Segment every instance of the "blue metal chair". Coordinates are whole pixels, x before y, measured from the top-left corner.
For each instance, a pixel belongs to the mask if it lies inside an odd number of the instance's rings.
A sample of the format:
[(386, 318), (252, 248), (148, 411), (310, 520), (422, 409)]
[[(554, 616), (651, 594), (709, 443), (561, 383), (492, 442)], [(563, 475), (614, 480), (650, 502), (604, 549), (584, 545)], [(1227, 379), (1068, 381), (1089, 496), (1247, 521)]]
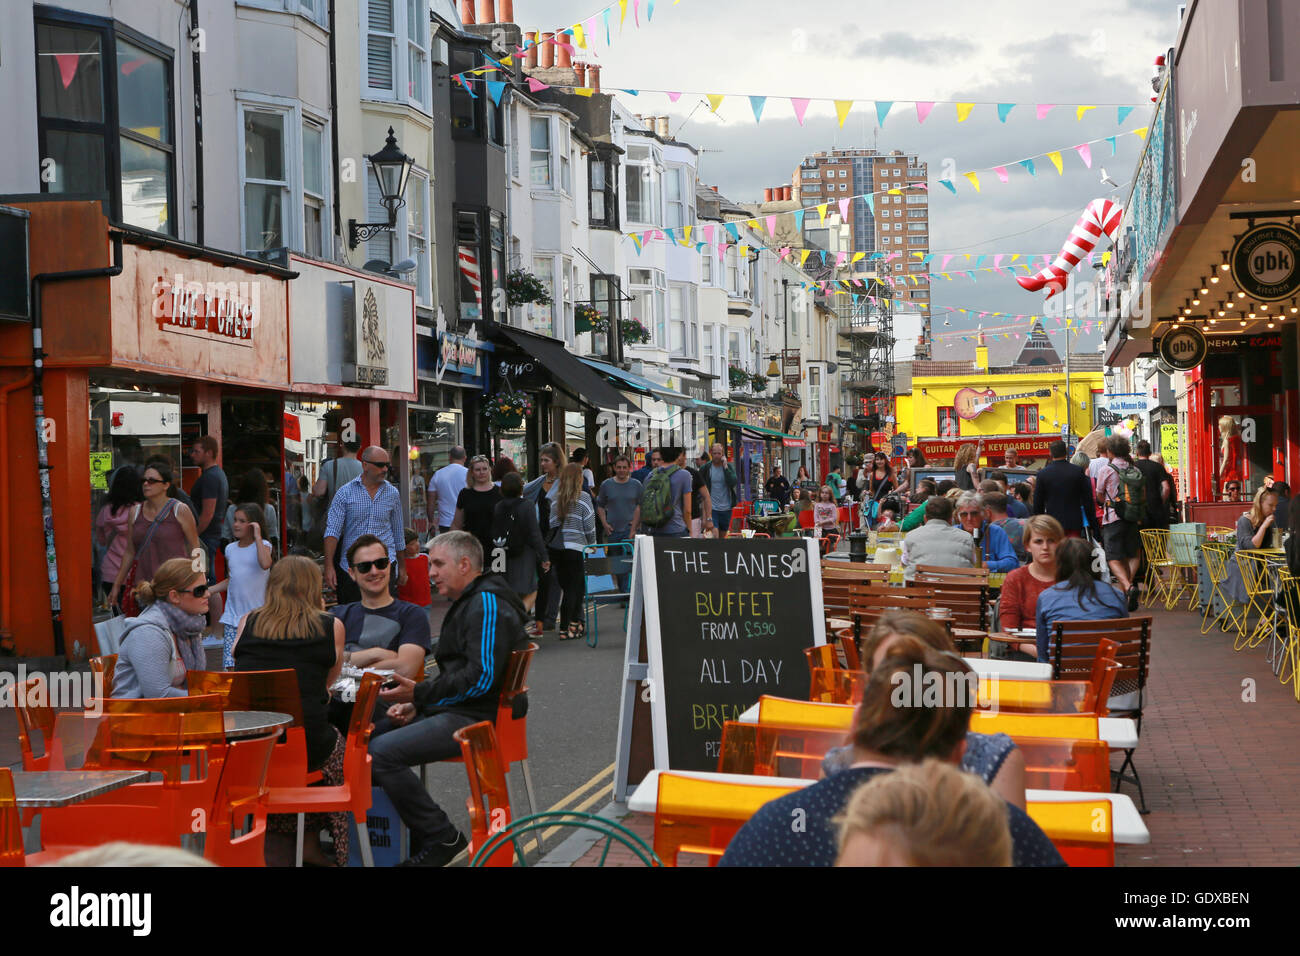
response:
[[(588, 646), (596, 648), (598, 637), (598, 620), (595, 613), (600, 605), (622, 602), (630, 602), (630, 591), (620, 586), (619, 579), (632, 574), (634, 542), (609, 542), (602, 545), (590, 545), (583, 548), (585, 591), (583, 603), (584, 627)], [(625, 606), (624, 623), (625, 627), (627, 612)]]

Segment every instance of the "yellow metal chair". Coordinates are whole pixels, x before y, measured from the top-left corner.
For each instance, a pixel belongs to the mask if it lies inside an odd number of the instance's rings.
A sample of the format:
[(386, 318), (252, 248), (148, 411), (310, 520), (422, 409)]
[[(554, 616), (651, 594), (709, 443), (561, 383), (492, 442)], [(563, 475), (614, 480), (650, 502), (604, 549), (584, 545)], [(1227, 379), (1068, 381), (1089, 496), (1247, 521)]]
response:
[[(1158, 599), (1162, 600), (1167, 608), (1171, 608), (1172, 586), (1177, 574), (1169, 554), (1169, 531), (1161, 529), (1142, 529), (1139, 534), (1147, 564), (1146, 577), (1147, 588), (1145, 606), (1150, 608)], [(1170, 573), (1169, 579), (1163, 574), (1167, 569)]]
[[(1244, 611), (1244, 607), (1237, 601), (1229, 597), (1222, 587), (1227, 578), (1227, 562), (1233, 553), (1233, 547), (1225, 543), (1207, 540), (1200, 544), (1210, 580), (1209, 596), (1204, 599), (1204, 608), (1201, 633), (1206, 635), (1213, 627), (1220, 626), (1226, 631), (1240, 629), (1239, 613)], [(1211, 620), (1216, 600), (1222, 603), (1222, 610)]]
[(1171, 596), (1167, 609), (1175, 609), (1180, 602), (1184, 593), (1188, 595), (1188, 610), (1195, 610), (1198, 606), (1198, 592), (1197, 588), (1198, 576), (1197, 550), (1201, 545), (1203, 539), (1193, 532), (1169, 531), (1168, 553), (1173, 569), (1173, 577), (1170, 584)]
[[(1236, 552), (1235, 556), (1249, 600), (1242, 613), (1238, 630), (1238, 636), (1234, 642), (1234, 650), (1257, 647), (1273, 633), (1275, 612), (1273, 584), (1268, 562), (1262, 554), (1247, 550)], [(1255, 625), (1247, 636), (1247, 629), (1252, 610), (1260, 615)]]
[(1300, 701), (1300, 682), (1297, 678), (1297, 665), (1300, 661), (1300, 578), (1295, 577), (1285, 568), (1279, 571), (1279, 589), (1284, 611), (1283, 620), (1275, 628), (1274, 633), (1279, 645), (1274, 655), (1274, 671), (1283, 684), (1292, 683), (1296, 698)]

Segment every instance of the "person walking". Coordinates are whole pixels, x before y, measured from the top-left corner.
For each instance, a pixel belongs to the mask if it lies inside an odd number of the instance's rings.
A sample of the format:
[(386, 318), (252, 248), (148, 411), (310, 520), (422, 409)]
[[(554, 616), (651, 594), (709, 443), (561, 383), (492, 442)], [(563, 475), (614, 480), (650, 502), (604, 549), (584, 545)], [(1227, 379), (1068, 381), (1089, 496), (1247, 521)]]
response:
[(110, 484), (107, 499), (96, 517), (95, 528), (98, 545), (104, 549), (99, 566), (100, 577), (96, 597), (107, 596), (117, 578), (130, 537), (130, 521), (134, 507), (143, 500), (141, 480), (133, 467), (116, 469)]
[(263, 537), (262, 526), (266, 519), (262, 509), (255, 502), (246, 502), (236, 508), (233, 523), (234, 540), (224, 550), (226, 579), (211, 589), (212, 592), (224, 592), (226, 601), (220, 621), (223, 626), (223, 666), (227, 671), (234, 667), (233, 653), (238, 626), (245, 614), (258, 608), (264, 603), (269, 571), (273, 560), (272, 546)]
[[(555, 494), (558, 490), (559, 469), (564, 462), (563, 452), (558, 443), (545, 443), (540, 449), (538, 458), (541, 475), (524, 485), (522, 496), (536, 506), (538, 523), (543, 541), (549, 550), (551, 542)], [(543, 631), (554, 631), (562, 592), (558, 580), (558, 569), (548, 553), (547, 562), (551, 567), (543, 571), (539, 582), (537, 599), (534, 608), (535, 617), (541, 621)]]
[(1127, 596), (1130, 611), (1137, 611), (1139, 596), (1137, 573), (1141, 558), (1139, 529), (1146, 512), (1145, 476), (1132, 464), (1129, 440), (1113, 434), (1107, 441), (1110, 463), (1097, 480), (1097, 498), (1104, 508), (1102, 519), (1102, 536), (1106, 559), (1114, 577)]
[[(273, 555), (279, 555), (279, 534), (280, 524), (279, 517), (274, 506), (270, 501), (269, 489), (265, 474), (261, 469), (254, 468), (249, 470), (240, 480), (240, 484), (234, 495), (235, 502), (257, 504), (263, 513), (264, 521), (261, 525), (261, 532), (263, 539), (270, 543)], [(226, 508), (221, 535), (223, 550), (231, 542), (237, 540), (232, 526), (237, 505), (233, 503)]]
[(644, 486), (649, 476), (652, 472), (663, 464), (659, 449), (656, 448), (651, 450), (646, 460), (646, 464), (631, 473), (631, 477), (637, 480)]
[(428, 486), (429, 499), (426, 508), (431, 516), (435, 514), (439, 534), (451, 530), (460, 493), (466, 487), (468, 470), (465, 463), (467, 456), (466, 450), (460, 446), (455, 446), (448, 452), (449, 462), (433, 474)]
[[(607, 543), (632, 542), (640, 527), (640, 510), (645, 487), (631, 476), (631, 462), (627, 455), (620, 455), (613, 461), (614, 475), (601, 483), (596, 500), (596, 511), (599, 524), (604, 529)], [(616, 576), (620, 591), (628, 591), (629, 575), (624, 574)]]
[(229, 496), (229, 482), (225, 473), (218, 464), (220, 445), (212, 435), (203, 435), (196, 441), (190, 452), (191, 459), (202, 471), (190, 490), (190, 496), (198, 510), (197, 529), (198, 536), (206, 553), (208, 582), (210, 586), (216, 583), (215, 557), (221, 547), (221, 531)]
[(712, 509), (712, 522), (720, 538), (730, 529), (732, 510), (739, 502), (739, 480), (734, 468), (726, 461), (724, 448), (719, 442), (711, 446), (709, 463), (701, 468), (701, 478), (710, 490)]
[(692, 513), (693, 485), (691, 474), (683, 468), (684, 448), (666, 446), (658, 450), (660, 459), (664, 464), (655, 470), (647, 480), (643, 494), (640, 521), (648, 533), (654, 536), (675, 537), (689, 537)]
[(1173, 479), (1162, 464), (1152, 460), (1152, 448), (1147, 440), (1139, 440), (1136, 445), (1136, 457), (1132, 464), (1141, 471), (1146, 481), (1147, 498), (1145, 519), (1142, 524), (1143, 529), (1169, 530), (1169, 507), (1173, 490)]
[(862, 508), (864, 518), (869, 522), (869, 526), (873, 525), (881, 503), (896, 487), (892, 465), (886, 454), (879, 451), (875, 453), (871, 468), (861, 489), (863, 497)]
[(1099, 538), (1101, 532), (1096, 524), (1096, 511), (1092, 485), (1084, 469), (1068, 461), (1069, 451), (1064, 441), (1056, 440), (1049, 445), (1050, 462), (1039, 471), (1034, 487), (1032, 512), (1036, 515), (1046, 514), (1056, 519), (1067, 537), (1079, 537), (1089, 528)]
[(585, 636), (582, 608), (585, 591), (584, 548), (596, 544), (595, 515), (590, 496), (583, 490), (582, 464), (572, 462), (563, 468), (557, 481), (550, 540), (548, 544), (551, 563), (556, 566), (562, 595), (559, 620), (559, 640), (574, 640)]
[(149, 581), (166, 561), (175, 558), (184, 558), (192, 561), (194, 553), (202, 548), (193, 513), (167, 494), (173, 480), (171, 471), (163, 464), (147, 466), (142, 481), (144, 501), (133, 509), (129, 523), (130, 535), (108, 598), (109, 605), (117, 603), (119, 594), (126, 590), (122, 608), (130, 617), (137, 609), (132, 586), (137, 582)]
[(397, 563), (396, 588), (405, 585), (407, 576), (404, 561), (404, 525), (400, 494), (385, 478), (391, 463), (388, 453), (376, 446), (369, 446), (361, 452), (362, 474), (339, 488), (330, 507), (324, 538), (325, 558), (324, 578), (326, 586), (335, 590), (338, 604), (347, 604), (361, 600), (361, 593), (351, 575), (338, 573), (348, 571), (347, 552), (358, 538), (367, 534), (376, 536), (387, 548), (389, 562)]
[[(531, 616), (534, 610), (540, 577), (551, 570), (551, 561), (539, 528), (536, 505), (522, 496), (524, 485), (519, 472), (511, 472), (502, 477), (501, 498), (494, 506), (493, 531), (493, 549), (486, 559), (487, 571), (501, 574), (500, 559), (504, 557), (504, 577)], [(541, 621), (536, 619), (528, 626), (529, 637), (540, 637), (542, 633)]]
[(489, 459), (485, 456), (475, 456), (470, 463), (467, 486), (462, 488), (456, 501), (451, 530), (466, 530), (478, 539), (486, 555), (490, 555), (493, 547), (492, 536), (492, 526), (497, 502), (501, 500), (501, 492), (493, 482)]

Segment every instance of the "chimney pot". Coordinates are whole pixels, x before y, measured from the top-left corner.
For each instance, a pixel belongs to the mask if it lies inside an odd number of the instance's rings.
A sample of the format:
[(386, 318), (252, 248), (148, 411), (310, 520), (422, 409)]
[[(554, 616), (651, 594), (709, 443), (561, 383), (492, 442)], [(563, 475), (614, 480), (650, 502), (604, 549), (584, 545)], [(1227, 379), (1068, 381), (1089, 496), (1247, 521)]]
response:
[(463, 25), (472, 25), (476, 22), (474, 10), (474, 0), (459, 0), (459, 14)]
[(555, 65), (558, 67), (563, 67), (567, 68), (571, 66), (571, 56), (569, 47), (561, 44), (567, 43), (567, 37), (560, 31), (556, 31), (555, 36)]
[(588, 77), (588, 82), (595, 93), (600, 93), (601, 89), (600, 82), (600, 77), (601, 67), (595, 63), (589, 66)]
[(513, 6), (513, 0), (499, 0), (499, 7), (498, 14), (500, 18), (499, 22), (510, 23), (514, 23)]
[(782, 188), (782, 200), (787, 201), (791, 200), (792, 196), (792, 187), (787, 185)]
[(573, 64), (575, 75), (577, 81), (576, 86), (585, 88), (586, 84), (586, 64), (579, 62)]
[(769, 187), (764, 189), (764, 202), (767, 203), (774, 201), (773, 192), (774, 194), (774, 189)]
[(555, 52), (554, 39), (554, 34), (551, 32), (543, 32), (540, 37), (539, 43), (540, 63), (540, 67), (545, 68), (551, 68), (554, 64), (554, 56)]
[(538, 31), (525, 33), (525, 38), (527, 42), (527, 48), (525, 54), (525, 60), (526, 68), (530, 70), (536, 69), (538, 65)]
[(719, 188), (715, 185), (710, 187), (713, 192), (717, 193)]
[(656, 118), (656, 130), (659, 136), (668, 139), (671, 135), (669, 116), (660, 116)]
[(494, 0), (477, 0), (476, 5), (476, 14), (478, 23), (483, 24), (496, 23), (495, 6)]

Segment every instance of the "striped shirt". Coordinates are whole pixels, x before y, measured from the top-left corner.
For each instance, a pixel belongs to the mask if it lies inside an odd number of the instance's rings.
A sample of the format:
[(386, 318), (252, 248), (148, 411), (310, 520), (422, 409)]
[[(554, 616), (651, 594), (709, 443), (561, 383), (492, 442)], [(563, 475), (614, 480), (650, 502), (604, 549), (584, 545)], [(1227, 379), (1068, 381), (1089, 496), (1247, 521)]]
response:
[[(586, 492), (581, 492), (570, 511), (565, 517), (562, 527), (563, 542), (566, 549), (580, 551), (586, 546), (596, 544), (595, 516), (590, 497)], [(552, 501), (552, 515), (556, 506)], [(552, 487), (558, 488), (558, 483)]]
[(363, 534), (373, 534), (385, 544), (390, 562), (396, 562), (398, 549), (395, 543), (404, 540), (404, 522), (400, 495), (397, 489), (387, 481), (383, 481), (372, 499), (360, 476), (340, 486), (329, 509), (325, 537), (335, 537), (339, 542), (337, 553), (340, 567), (347, 571), (349, 567), (346, 559), (347, 549)]

